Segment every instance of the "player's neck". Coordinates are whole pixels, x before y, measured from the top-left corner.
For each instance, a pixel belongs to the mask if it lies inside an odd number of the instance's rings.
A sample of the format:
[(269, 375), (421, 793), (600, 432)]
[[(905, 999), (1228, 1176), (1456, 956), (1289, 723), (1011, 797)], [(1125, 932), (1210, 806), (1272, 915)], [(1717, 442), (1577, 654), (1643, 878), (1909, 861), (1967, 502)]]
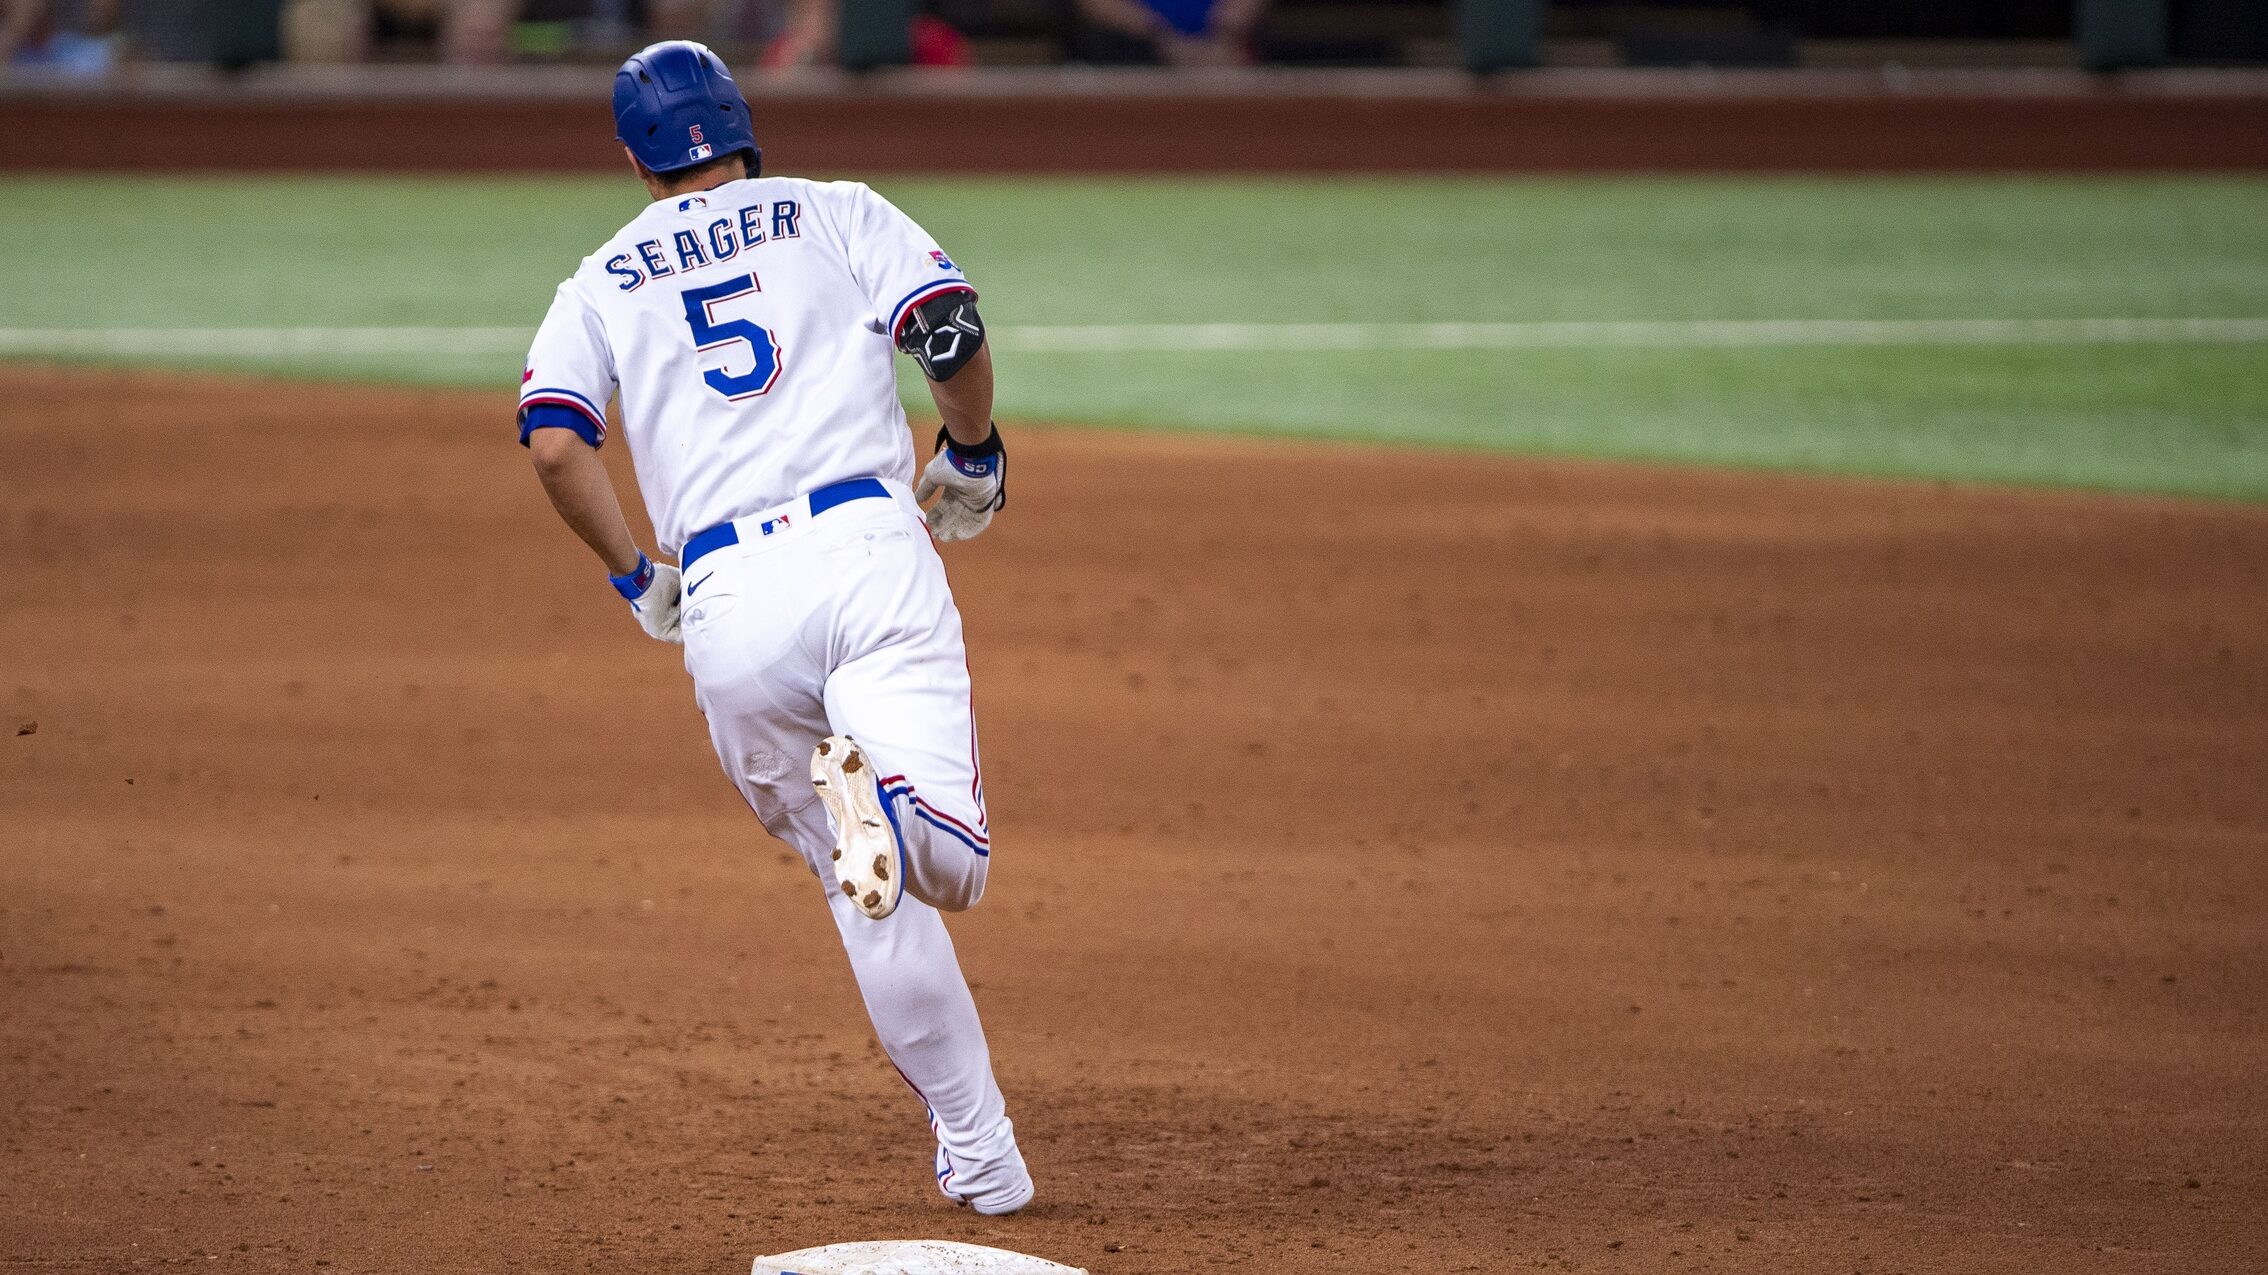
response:
[(714, 189), (729, 182), (743, 179), (748, 176), (745, 164), (724, 166), (716, 170), (679, 182), (672, 182), (664, 176), (647, 172), (641, 174), (652, 198), (658, 200)]

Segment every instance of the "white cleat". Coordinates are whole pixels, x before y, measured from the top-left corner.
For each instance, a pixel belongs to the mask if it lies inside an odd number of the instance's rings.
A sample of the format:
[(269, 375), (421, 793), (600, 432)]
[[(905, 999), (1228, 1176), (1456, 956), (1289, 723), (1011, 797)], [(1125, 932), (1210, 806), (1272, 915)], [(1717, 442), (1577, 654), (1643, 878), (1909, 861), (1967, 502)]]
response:
[(1015, 1213), (1028, 1205), (1035, 1197), (1035, 1185), (1023, 1166), (1020, 1156), (1015, 1160), (1015, 1179), (1004, 1186), (973, 1193), (956, 1189), (961, 1185), (953, 1169), (945, 1146), (939, 1142), (934, 1157), (935, 1175), (941, 1192), (951, 1201), (986, 1216), (1003, 1216)]
[(903, 847), (883, 808), (871, 760), (850, 737), (837, 735), (822, 740), (815, 749), (810, 770), (812, 784), (832, 817), (838, 837), (832, 860), (844, 894), (867, 916), (878, 921), (889, 916), (900, 902), (904, 884)]

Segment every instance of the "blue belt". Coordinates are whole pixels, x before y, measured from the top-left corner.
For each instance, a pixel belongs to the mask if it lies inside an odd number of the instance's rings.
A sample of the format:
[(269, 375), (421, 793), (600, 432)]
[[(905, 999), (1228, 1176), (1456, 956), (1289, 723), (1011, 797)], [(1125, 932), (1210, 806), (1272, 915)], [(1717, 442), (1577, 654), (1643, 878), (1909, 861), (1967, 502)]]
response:
[[(804, 499), (810, 516), (816, 516), (836, 506), (859, 499), (889, 496), (889, 490), (877, 479), (866, 477), (842, 481), (813, 490)], [(680, 553), (680, 570), (690, 569), (697, 560), (711, 552), (740, 543), (741, 535), (734, 521), (729, 520), (697, 532), (686, 541)]]

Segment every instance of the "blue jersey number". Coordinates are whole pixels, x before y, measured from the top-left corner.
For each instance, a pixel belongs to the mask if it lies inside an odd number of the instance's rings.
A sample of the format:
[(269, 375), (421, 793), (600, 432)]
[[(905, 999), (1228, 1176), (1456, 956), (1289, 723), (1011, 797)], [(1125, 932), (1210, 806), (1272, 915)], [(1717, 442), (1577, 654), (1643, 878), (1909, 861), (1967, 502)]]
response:
[(761, 290), (755, 276), (750, 274), (700, 288), (688, 289), (682, 294), (685, 316), (700, 352), (709, 352), (744, 340), (753, 352), (754, 370), (736, 376), (720, 369), (704, 370), (703, 379), (713, 390), (734, 402), (768, 393), (777, 380), (782, 366), (778, 344), (770, 330), (745, 320), (717, 320), (715, 310), (718, 305)]

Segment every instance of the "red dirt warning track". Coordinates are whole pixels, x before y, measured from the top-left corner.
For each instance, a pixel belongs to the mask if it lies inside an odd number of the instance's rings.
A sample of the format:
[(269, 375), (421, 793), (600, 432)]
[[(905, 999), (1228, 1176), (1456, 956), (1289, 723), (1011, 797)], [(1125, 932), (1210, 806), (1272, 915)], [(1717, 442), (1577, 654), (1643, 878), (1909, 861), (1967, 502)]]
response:
[[(980, 1220), (935, 1197), (919, 1110), (875, 1052), (813, 882), (751, 822), (716, 772), (674, 652), (643, 641), (546, 508), (510, 438), (508, 398), (19, 368), (0, 373), (10, 595), (0, 629), (0, 1258), (18, 1270), (740, 1272), (751, 1254), (849, 1238), (922, 1234), (1024, 1248), (1102, 1271), (2248, 1271), (2268, 1264), (2268, 962), (2260, 920), (2268, 901), (2268, 510), (2193, 504), (1019, 428), (1016, 501), (991, 536), (948, 553), (970, 628), (1000, 858), (986, 903), (956, 925), (1042, 1195), (1025, 1218)], [(886, 1097), (894, 1119), (858, 1119), (851, 1093)], [(1122, 484), (1128, 458), (1159, 480), (1145, 500)]]

